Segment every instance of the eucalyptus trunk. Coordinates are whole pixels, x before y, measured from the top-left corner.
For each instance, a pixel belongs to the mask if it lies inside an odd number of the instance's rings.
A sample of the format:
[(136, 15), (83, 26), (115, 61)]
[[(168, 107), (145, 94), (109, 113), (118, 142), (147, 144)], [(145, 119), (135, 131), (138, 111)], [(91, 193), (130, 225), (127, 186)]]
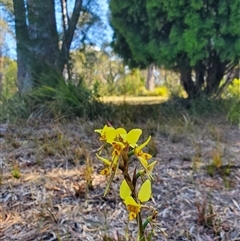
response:
[(155, 75), (154, 77), (155, 66), (156, 65), (152, 64), (148, 67), (148, 70), (146, 84), (146, 89), (150, 91), (153, 91), (155, 87)]
[[(31, 77), (34, 82), (34, 86), (38, 86), (44, 84), (48, 84), (52, 85), (54, 83), (47, 83), (50, 81), (58, 81), (51, 77), (61, 70), (58, 69), (59, 45), (58, 47), (59, 41), (56, 26), (55, 11), (55, 7), (54, 0), (27, 0), (28, 23), (29, 22), (28, 28), (30, 48), (31, 66)], [(46, 78), (49, 76), (51, 78)]]
[[(71, 17), (67, 16), (66, 10), (61, 13), (65, 15), (64, 30), (62, 42), (60, 42), (57, 30), (55, 12), (55, 0), (13, 0), (14, 5), (15, 25), (17, 45), (18, 80), (18, 87), (21, 94), (36, 87), (43, 85), (48, 85), (53, 86), (57, 84), (62, 76), (64, 68), (69, 62), (69, 53), (74, 34), (82, 8), (82, 0), (75, 0), (75, 3)], [(66, 4), (66, 0), (62, 2)]]
[(18, 67), (17, 78), (17, 85), (20, 93), (26, 92), (27, 91), (31, 89), (33, 85), (33, 82), (29, 75), (31, 62), (30, 60), (29, 43), (28, 31), (26, 21), (26, 12), (24, 0), (13, 0), (13, 4), (15, 17), (15, 31), (16, 35), (17, 55), (17, 63)]

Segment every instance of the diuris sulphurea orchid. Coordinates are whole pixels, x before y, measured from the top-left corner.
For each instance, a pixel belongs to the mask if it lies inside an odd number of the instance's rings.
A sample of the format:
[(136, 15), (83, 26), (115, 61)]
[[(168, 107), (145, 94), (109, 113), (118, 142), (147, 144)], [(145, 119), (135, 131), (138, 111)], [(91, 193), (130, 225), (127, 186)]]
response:
[[(122, 127), (116, 129), (109, 123), (101, 129), (94, 130), (101, 135), (99, 140), (105, 143), (101, 146), (110, 145), (111, 150), (111, 157), (102, 157), (101, 153), (102, 147), (97, 155), (97, 158), (104, 164), (104, 168), (99, 173), (107, 177), (107, 183), (104, 196), (108, 193), (112, 182), (119, 169), (123, 175), (123, 180), (120, 186), (120, 190), (119, 194), (125, 205), (128, 211), (128, 218), (130, 221), (137, 220), (138, 228), (138, 241), (143, 241), (145, 240), (144, 236), (145, 228), (156, 216), (156, 209), (152, 210), (153, 215), (149, 217), (148, 216), (143, 225), (141, 213), (142, 208), (146, 207), (149, 209), (153, 209), (153, 207), (148, 207), (145, 203), (149, 201), (152, 195), (152, 190), (151, 183), (153, 179), (152, 173), (157, 161), (149, 162), (152, 157), (149, 153), (142, 151), (147, 146), (151, 139), (150, 135), (146, 141), (139, 145), (138, 142), (142, 133), (142, 130), (138, 128), (133, 129), (128, 132)], [(130, 173), (129, 167), (130, 163), (130, 158), (132, 155), (136, 156), (139, 161), (141, 167), (138, 171), (136, 166), (133, 173)], [(138, 181), (142, 182), (139, 187)]]

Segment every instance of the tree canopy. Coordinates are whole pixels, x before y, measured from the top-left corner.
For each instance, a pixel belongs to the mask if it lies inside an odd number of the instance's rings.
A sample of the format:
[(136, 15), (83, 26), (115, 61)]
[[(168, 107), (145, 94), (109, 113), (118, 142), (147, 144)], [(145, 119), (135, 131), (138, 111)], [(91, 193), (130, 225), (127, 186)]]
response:
[(240, 0), (203, 0), (199, 1), (193, 0), (182, 0), (178, 1), (172, 0), (167, 1), (161, 0), (145, 0), (141, 1), (131, 0), (110, 0), (111, 20), (111, 24), (114, 29), (114, 35), (113, 46), (115, 51), (122, 56), (127, 64), (132, 67), (137, 66), (146, 67), (153, 63), (159, 66), (179, 72), (181, 75), (181, 82), (189, 97), (195, 97), (203, 93), (210, 95), (216, 94), (221, 81), (226, 73), (234, 68), (238, 63), (240, 59), (240, 27), (239, 29), (240, 16), (239, 12), (240, 4)]

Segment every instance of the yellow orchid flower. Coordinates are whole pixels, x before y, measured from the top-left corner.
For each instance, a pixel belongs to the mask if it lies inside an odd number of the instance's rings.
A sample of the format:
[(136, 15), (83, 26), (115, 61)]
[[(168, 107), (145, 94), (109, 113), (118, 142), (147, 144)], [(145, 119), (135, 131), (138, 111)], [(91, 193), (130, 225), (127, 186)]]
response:
[(148, 153), (143, 152), (142, 150), (149, 142), (151, 138), (151, 136), (149, 136), (149, 137), (142, 145), (138, 146), (134, 149), (134, 153), (136, 157), (137, 156), (139, 158), (143, 159), (148, 160), (152, 158), (152, 157), (153, 156)]
[(100, 134), (100, 140), (107, 141), (108, 143), (112, 143), (112, 142), (115, 138), (117, 134), (116, 130), (111, 125), (110, 127), (106, 125), (102, 128), (104, 129), (97, 129), (93, 131)]
[(137, 157), (144, 169), (144, 170), (150, 179), (153, 179), (151, 172), (149, 172), (148, 167), (149, 165), (147, 160), (151, 159), (152, 157), (153, 156), (148, 153), (143, 152), (142, 149), (150, 142), (151, 138), (151, 136), (149, 136), (149, 137), (144, 143), (139, 146), (137, 146), (134, 150), (134, 155)]
[(93, 131), (95, 132), (98, 133), (102, 136), (100, 136), (100, 140), (106, 140), (106, 132), (109, 127), (107, 125), (103, 125), (105, 126), (101, 129), (97, 129)]
[(140, 129), (133, 129), (128, 132), (129, 133), (124, 133), (120, 134), (121, 139), (122, 137), (123, 142), (128, 144), (129, 145), (133, 148), (135, 147), (137, 142), (139, 139), (142, 133), (142, 130)]
[[(137, 203), (133, 198), (132, 195), (131, 197), (132, 192), (125, 179), (124, 179), (120, 186), (120, 196), (124, 201), (125, 205), (126, 205), (129, 212), (129, 219), (130, 221), (134, 219), (140, 211), (141, 209), (141, 204)], [(148, 178), (142, 185), (138, 193), (138, 200), (142, 203), (148, 201), (150, 198), (152, 193), (151, 186), (151, 182)]]
[(137, 203), (136, 202), (133, 198), (134, 197), (129, 196), (127, 197), (126, 198), (124, 202), (127, 207), (127, 209), (129, 212), (129, 220), (132, 221), (135, 217), (136, 219), (137, 214), (139, 213), (141, 209), (141, 205)]
[(97, 154), (95, 155), (103, 162), (106, 167), (107, 165), (107, 167), (101, 170), (100, 173), (102, 175), (108, 176), (111, 173), (115, 171), (116, 165), (116, 160), (114, 159), (113, 161), (109, 161), (108, 159), (102, 157)]
[(110, 161), (108, 159), (101, 157), (97, 154), (96, 155), (107, 167), (101, 170), (100, 173), (102, 175), (108, 176), (110, 175), (104, 194), (105, 197), (107, 193), (108, 192), (113, 179), (117, 171), (119, 166), (118, 157), (113, 157), (113, 159), (114, 160)]

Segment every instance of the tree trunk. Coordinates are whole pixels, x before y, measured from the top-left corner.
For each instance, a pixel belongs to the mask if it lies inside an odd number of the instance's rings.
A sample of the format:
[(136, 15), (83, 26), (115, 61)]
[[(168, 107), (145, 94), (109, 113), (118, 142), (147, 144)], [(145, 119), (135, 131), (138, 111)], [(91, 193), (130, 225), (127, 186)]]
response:
[(200, 63), (201, 64), (199, 64), (195, 67), (195, 71), (196, 81), (195, 83), (196, 89), (199, 95), (200, 94), (201, 94), (202, 91), (204, 86), (204, 79), (205, 71), (205, 67), (204, 65)]
[(156, 65), (152, 64), (148, 67), (148, 70), (146, 84), (146, 89), (150, 91), (153, 91), (155, 87), (155, 75), (154, 77), (155, 66)]
[(21, 94), (31, 89), (44, 84), (55, 85), (59, 80), (59, 78), (62, 74), (64, 67), (69, 62), (69, 53), (71, 44), (82, 7), (82, 0), (75, 0), (75, 3), (72, 15), (68, 22), (67, 28), (65, 30), (61, 48), (59, 45), (59, 40), (57, 30), (55, 14), (55, 0), (26, 0), (27, 6), (27, 12), (25, 6), (25, 0), (13, 0), (14, 5), (15, 25), (17, 45), (18, 80), (18, 87)]
[(57, 72), (59, 72), (58, 66), (59, 48), (58, 43), (59, 45), (58, 35), (56, 27), (55, 11), (55, 7), (54, 0), (27, 0), (28, 17), (29, 27), (28, 26), (30, 44), (31, 60), (31, 77), (33, 78), (35, 87), (36, 86), (48, 83), (45, 82), (52, 81), (54, 82), (58, 80), (51, 77)]
[(234, 78), (240, 79), (240, 67), (236, 67), (233, 72), (233, 73), (232, 79), (236, 79)]
[(1, 98), (3, 90), (3, 60), (1, 46), (0, 47), (0, 101), (1, 99)]
[(210, 96), (216, 93), (220, 84), (220, 83), (223, 78), (225, 72), (226, 64), (227, 63), (222, 63), (219, 56), (214, 52), (210, 58), (209, 64), (208, 65), (206, 81), (207, 85), (205, 91), (205, 93), (209, 96)]
[(17, 78), (17, 83), (18, 89), (20, 93), (23, 93), (29, 90), (33, 87), (33, 82), (29, 74), (30, 64), (29, 57), (30, 59), (30, 54), (28, 46), (29, 42), (28, 31), (26, 21), (26, 11), (24, 3), (24, 0), (13, 0), (13, 4), (15, 17), (15, 31), (16, 35), (17, 51), (17, 63), (18, 67)]
[(191, 74), (192, 70), (190, 66), (186, 66), (180, 66), (180, 79), (181, 83), (188, 95), (188, 98), (191, 99), (196, 97), (197, 95), (197, 91), (196, 87), (193, 82)]

